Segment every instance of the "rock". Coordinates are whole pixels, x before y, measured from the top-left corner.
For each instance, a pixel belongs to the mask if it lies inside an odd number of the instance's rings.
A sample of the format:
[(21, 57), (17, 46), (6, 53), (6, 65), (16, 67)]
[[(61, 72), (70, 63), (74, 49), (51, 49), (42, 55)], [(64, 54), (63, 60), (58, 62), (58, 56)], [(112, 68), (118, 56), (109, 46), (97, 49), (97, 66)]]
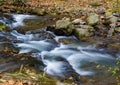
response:
[(41, 29), (45, 27), (46, 23), (46, 21), (41, 19), (39, 17), (36, 19), (25, 19), (24, 22), (25, 26), (20, 26), (14, 29), (17, 30), (19, 32), (24, 34), (26, 32), (32, 30)]
[(75, 28), (74, 31), (74, 35), (79, 39), (81, 39), (85, 37), (91, 36), (93, 34), (94, 28), (92, 26), (86, 25), (80, 25), (80, 27), (79, 28)]
[(18, 53), (19, 52), (18, 48), (13, 45), (12, 43), (6, 42), (0, 42), (0, 51), (7, 52), (9, 52), (9, 54), (12, 53)]
[(84, 38), (92, 35), (92, 32), (88, 31), (90, 30), (88, 29), (76, 28), (74, 31), (74, 35), (79, 39), (84, 39)]
[(115, 30), (116, 29), (112, 28), (108, 31), (108, 37), (112, 36), (115, 32)]
[(60, 43), (69, 44), (74, 44), (72, 43), (76, 44), (75, 43), (77, 44), (78, 43), (78, 39), (74, 38), (75, 39), (71, 38), (61, 38), (58, 40)]
[(9, 31), (10, 31), (10, 28), (5, 25), (4, 24), (0, 22), (0, 30)]
[(56, 28), (61, 30), (65, 33), (67, 34), (65, 35), (71, 35), (74, 27), (75, 26), (71, 23), (69, 18), (63, 18), (62, 20), (58, 20), (56, 23)]
[(50, 39), (50, 40), (54, 39), (55, 36), (51, 33), (48, 32), (44, 30), (38, 29), (39, 30), (35, 30), (26, 32), (26, 34), (29, 34), (27, 35), (32, 34), (34, 36), (36, 36), (31, 40), (41, 40)]
[(96, 25), (99, 21), (99, 16), (96, 14), (94, 13), (90, 15), (87, 19), (88, 24), (91, 25)]
[(109, 20), (111, 23), (112, 24), (116, 24), (116, 23), (118, 19), (118, 18), (112, 15), (111, 15), (109, 19)]
[(60, 29), (69, 28), (67, 27), (71, 24), (70, 19), (71, 18), (63, 18), (62, 20), (58, 20), (56, 23), (56, 28)]
[(105, 14), (106, 13), (106, 9), (105, 8), (101, 8), (96, 11), (100, 14)]
[(9, 42), (11, 41), (4, 36), (0, 36), (0, 42)]
[(115, 28), (115, 31), (120, 33), (120, 27), (116, 27), (118, 28)]
[(79, 24), (81, 24), (82, 25), (86, 23), (82, 20), (80, 19), (76, 19), (71, 22), (76, 25)]
[(45, 9), (35, 8), (37, 9), (33, 9), (32, 12), (34, 14), (36, 14), (40, 16), (43, 16), (47, 14)]
[(108, 33), (108, 28), (104, 26), (100, 25), (96, 25), (95, 28), (95, 30), (94, 35), (97, 36), (106, 37)]
[(64, 36), (65, 34), (65, 36), (69, 34), (64, 31), (65, 30), (59, 29), (54, 28), (56, 27), (51, 26), (47, 26), (46, 29), (46, 31), (50, 31), (54, 33), (55, 35), (60, 36)]
[(88, 29), (89, 31), (93, 31), (94, 29), (92, 26), (88, 25), (80, 25), (80, 27), (84, 29)]

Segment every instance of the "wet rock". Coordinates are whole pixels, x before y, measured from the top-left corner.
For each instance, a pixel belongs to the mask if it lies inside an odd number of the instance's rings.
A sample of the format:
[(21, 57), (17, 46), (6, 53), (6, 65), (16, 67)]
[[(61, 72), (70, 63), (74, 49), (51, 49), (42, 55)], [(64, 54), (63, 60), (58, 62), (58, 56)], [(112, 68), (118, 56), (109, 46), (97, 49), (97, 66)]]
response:
[(12, 43), (6, 42), (0, 42), (0, 51), (12, 53), (18, 53), (18, 51), (19, 51), (17, 47), (15, 47)]
[(26, 19), (22, 22), (26, 23), (24, 24), (28, 26), (31, 25), (42, 25), (40, 24), (45, 23), (43, 20), (39, 19)]
[(67, 35), (71, 35), (74, 27), (75, 26), (71, 23), (69, 18), (63, 18), (62, 20), (58, 20), (56, 23), (56, 27), (58, 30), (59, 32), (59, 30), (64, 32), (66, 36)]
[(78, 24), (82, 25), (86, 23), (82, 20), (80, 19), (76, 19), (71, 22), (75, 25), (77, 24), (80, 25)]
[(93, 13), (92, 15), (91, 13), (87, 19), (87, 21), (89, 25), (96, 25), (99, 21), (99, 16), (97, 14)]
[(43, 29), (48, 26), (51, 25), (53, 25), (55, 23), (55, 19), (54, 21), (53, 16), (48, 16), (50, 15), (46, 16), (37, 16), (34, 18), (26, 19), (22, 22), (24, 22), (24, 26), (20, 26), (14, 29), (23, 34), (24, 34), (28, 31), (35, 30)]
[(12, 15), (6, 14), (0, 12), (0, 18), (4, 17), (10, 20), (13, 20), (14, 22), (14, 17), (13, 19)]
[(0, 22), (0, 30), (9, 31), (10, 31), (10, 28), (8, 27), (4, 24)]
[(56, 29), (55, 27), (51, 26), (47, 26), (46, 29), (47, 31), (51, 31), (52, 32), (56, 35), (58, 36), (65, 35), (66, 35), (66, 32), (61, 29)]
[(33, 36), (35, 36), (33, 40), (41, 40), (50, 39), (54, 39), (55, 36), (51, 33), (44, 30), (38, 29), (39, 30), (35, 30), (26, 32), (26, 34), (33, 34)]
[(7, 24), (11, 24), (12, 22), (16, 22), (15, 21), (12, 15), (6, 14), (0, 14), (0, 18), (1, 22), (7, 25)]
[(58, 40), (60, 43), (69, 44), (73, 44), (74, 42), (74, 44), (79, 42), (79, 40), (75, 38), (61, 38)]
[(55, 35), (60, 36), (68, 36), (72, 34), (72, 33), (69, 34), (66, 30), (60, 29), (56, 29), (55, 27), (51, 26), (47, 26), (46, 30), (49, 31), (53, 32)]
[(19, 32), (24, 34), (26, 32), (32, 30), (40, 29), (41, 28), (42, 29), (46, 24), (45, 20), (42, 20), (38, 18), (39, 19), (25, 19), (24, 22), (25, 26), (15, 28), (15, 30), (17, 30)]
[(4, 36), (0, 36), (0, 42), (9, 42), (11, 41)]
[(6, 28), (6, 26), (4, 24), (0, 23), (0, 30), (2, 30)]
[[(12, 33), (1, 31), (0, 32), (0, 41), (2, 42), (19, 42), (21, 41), (17, 40), (17, 38), (12, 35), (10, 34)], [(2, 40), (3, 40), (4, 41), (2, 41)]]

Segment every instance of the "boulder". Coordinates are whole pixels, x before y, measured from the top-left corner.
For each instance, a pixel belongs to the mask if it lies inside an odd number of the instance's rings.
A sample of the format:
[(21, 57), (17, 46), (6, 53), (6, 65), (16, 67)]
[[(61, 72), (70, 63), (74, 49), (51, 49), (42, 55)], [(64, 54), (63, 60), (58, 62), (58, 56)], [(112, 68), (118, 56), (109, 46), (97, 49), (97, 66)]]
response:
[(56, 23), (56, 28), (61, 29), (68, 28), (71, 23), (69, 18), (63, 18), (62, 20), (58, 20)]
[(99, 16), (97, 14), (93, 13), (94, 14), (90, 14), (87, 19), (88, 24), (91, 25), (96, 25), (99, 21)]
[(92, 32), (89, 31), (89, 29), (76, 28), (74, 31), (74, 35), (79, 39), (85, 39), (83, 38), (88, 37), (92, 35)]
[(116, 16), (111, 15), (109, 19), (109, 20), (111, 23), (112, 24), (116, 24), (116, 23), (118, 19)]
[(64, 35), (71, 35), (74, 27), (75, 26), (71, 23), (69, 18), (63, 18), (62, 20), (58, 20), (56, 23), (56, 28), (61, 30), (65, 33), (67, 33)]
[(120, 27), (116, 27), (118, 28), (115, 28), (115, 31), (120, 33)]

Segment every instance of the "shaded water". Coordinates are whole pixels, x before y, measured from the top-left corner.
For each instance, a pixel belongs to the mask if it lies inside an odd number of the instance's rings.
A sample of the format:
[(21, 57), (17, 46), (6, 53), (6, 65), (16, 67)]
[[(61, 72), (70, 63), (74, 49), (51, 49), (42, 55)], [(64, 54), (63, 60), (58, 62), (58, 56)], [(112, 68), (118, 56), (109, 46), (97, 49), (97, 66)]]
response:
[[(10, 34), (17, 38), (20, 42), (14, 43), (19, 49), (20, 49), (19, 54), (26, 53), (33, 53), (33, 56), (34, 57), (41, 61), (46, 65), (44, 66), (41, 65), (37, 66), (38, 69), (46, 71), (46, 73), (54, 78), (61, 79), (61, 80), (71, 76), (71, 73), (76, 73), (81, 76), (86, 76), (94, 79), (94, 81), (102, 82), (103, 83), (98, 85), (105, 85), (109, 84), (113, 85), (115, 84), (110, 84), (115, 82), (113, 80), (113, 82), (109, 80), (112, 80), (111, 74), (103, 68), (100, 69), (96, 68), (99, 65), (109, 67), (115, 67), (116, 65), (116, 58), (114, 57), (118, 56), (118, 59), (120, 55), (118, 54), (115, 55), (117, 56), (114, 56), (109, 53), (104, 49), (97, 48), (95, 45), (96, 44), (92, 44), (84, 42), (78, 40), (73, 36), (65, 37), (67, 36), (57, 36), (52, 33), (48, 31), (47, 32), (49, 35), (43, 39), (40, 38), (46, 36), (47, 35), (43, 35), (41, 37), (39, 32), (35, 33), (30, 33), (22, 34), (13, 29), (16, 28), (20, 26), (24, 27), (25, 26), (24, 19), (36, 19), (37, 17), (38, 16), (24, 15), (19, 15), (13, 14), (15, 15), (12, 15), (15, 22), (12, 22), (7, 24), (12, 30)], [(63, 39), (69, 42), (71, 42), (66, 44), (65, 43), (61, 41), (59, 41)], [(51, 38), (53, 39), (48, 38), (49, 36), (50, 35), (54, 36)], [(95, 84), (86, 84), (89, 85), (96, 85), (98, 84), (93, 83)], [(37, 54), (37, 56), (34, 55), (35, 54)], [(44, 29), (43, 32), (45, 31), (46, 32)], [(2, 22), (4, 22), (3, 20)], [(84, 83), (82, 84), (84, 85)], [(104, 80), (105, 79), (107, 80)]]

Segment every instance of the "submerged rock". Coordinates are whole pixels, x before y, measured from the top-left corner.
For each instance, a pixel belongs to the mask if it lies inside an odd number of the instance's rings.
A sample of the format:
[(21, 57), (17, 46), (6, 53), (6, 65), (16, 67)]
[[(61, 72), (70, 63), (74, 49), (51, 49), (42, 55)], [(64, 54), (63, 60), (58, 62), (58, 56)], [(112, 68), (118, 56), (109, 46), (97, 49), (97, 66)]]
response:
[(49, 39), (53, 40), (55, 36), (51, 33), (44, 30), (39, 29), (35, 30), (26, 32), (26, 35), (31, 35), (32, 34), (33, 35), (33, 39), (31, 40), (42, 40)]
[(88, 24), (91, 25), (96, 25), (99, 21), (99, 15), (98, 15), (94, 13), (90, 15), (87, 19)]
[(17, 47), (14, 47), (16, 46), (11, 43), (7, 42), (0, 42), (0, 51), (12, 53), (18, 53), (18, 51), (19, 51)]

